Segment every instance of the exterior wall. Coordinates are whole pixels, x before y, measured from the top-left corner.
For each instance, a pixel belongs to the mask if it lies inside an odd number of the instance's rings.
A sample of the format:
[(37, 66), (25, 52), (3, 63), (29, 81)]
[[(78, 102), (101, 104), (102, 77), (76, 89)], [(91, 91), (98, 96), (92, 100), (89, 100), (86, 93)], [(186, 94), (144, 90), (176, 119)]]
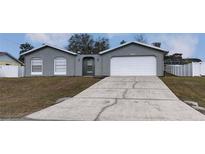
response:
[(83, 68), (83, 59), (87, 57), (92, 57), (94, 58), (95, 66), (95, 76), (101, 76), (101, 59), (100, 55), (77, 55), (75, 65), (76, 63), (76, 70), (75, 75), (78, 76), (82, 76)]
[(20, 66), (22, 65), (7, 55), (3, 55), (1, 56), (0, 57), (0, 65), (11, 65)]
[(101, 68), (102, 72), (101, 75), (104, 76), (109, 76), (110, 74), (110, 61), (112, 57), (129, 56), (155, 56), (157, 61), (157, 76), (163, 76), (164, 74), (164, 53), (157, 50), (145, 47), (138, 45), (131, 44), (114, 50), (103, 54), (101, 56)]
[(34, 58), (41, 58), (43, 61), (43, 76), (54, 76), (54, 59), (57, 57), (62, 57), (66, 58), (67, 62), (67, 76), (82, 76), (83, 60), (86, 57), (93, 57), (95, 60), (95, 76), (110, 76), (110, 61), (112, 57), (129, 56), (155, 56), (157, 61), (157, 75), (159, 76), (163, 76), (164, 74), (164, 53), (155, 49), (148, 48), (143, 46), (132, 44), (125, 46), (111, 51), (107, 53), (100, 55), (73, 55), (54, 49), (50, 47), (46, 47), (32, 53), (25, 55), (25, 76), (31, 76), (31, 59)]
[(66, 58), (67, 62), (67, 76), (74, 76), (75, 74), (75, 62), (76, 56), (74, 55), (69, 54), (49, 47), (44, 47), (46, 48), (39, 49), (39, 50), (29, 54), (25, 55), (25, 76), (31, 76), (31, 59), (34, 58), (41, 58), (43, 61), (43, 76), (54, 76), (54, 59), (58, 57), (62, 57)]

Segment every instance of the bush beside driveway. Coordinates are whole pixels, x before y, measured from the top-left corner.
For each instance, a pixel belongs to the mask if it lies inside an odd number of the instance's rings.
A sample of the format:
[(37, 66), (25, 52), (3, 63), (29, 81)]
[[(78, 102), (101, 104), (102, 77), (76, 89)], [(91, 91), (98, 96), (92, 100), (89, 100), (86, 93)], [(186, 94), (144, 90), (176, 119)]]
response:
[(32, 77), (28, 78), (4, 78), (0, 79), (0, 118), (19, 118), (31, 113), (42, 109), (55, 104), (56, 100), (63, 97), (72, 97), (100, 80), (99, 78), (87, 77)]

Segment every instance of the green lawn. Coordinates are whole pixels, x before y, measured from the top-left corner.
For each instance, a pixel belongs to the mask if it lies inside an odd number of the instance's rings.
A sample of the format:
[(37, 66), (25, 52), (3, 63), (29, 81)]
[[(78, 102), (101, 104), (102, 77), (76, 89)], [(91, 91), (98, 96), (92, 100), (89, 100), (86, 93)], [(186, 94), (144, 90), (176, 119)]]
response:
[(99, 78), (87, 77), (32, 77), (28, 78), (1, 78), (0, 81), (0, 118), (18, 118), (39, 110), (49, 106), (54, 105), (56, 100), (63, 97), (72, 97), (100, 80)]
[(178, 97), (179, 98), (184, 101), (185, 100), (195, 101), (199, 103), (199, 105), (205, 107), (205, 77), (179, 77), (167, 75), (165, 77), (161, 77), (161, 78), (164, 82)]

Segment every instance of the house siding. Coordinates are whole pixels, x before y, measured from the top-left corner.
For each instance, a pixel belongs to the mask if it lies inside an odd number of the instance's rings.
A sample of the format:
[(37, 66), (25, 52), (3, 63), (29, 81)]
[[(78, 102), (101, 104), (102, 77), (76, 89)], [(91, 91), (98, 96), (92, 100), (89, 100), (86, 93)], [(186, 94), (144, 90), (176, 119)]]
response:
[(122, 46), (122, 47), (111, 50), (108, 52), (103, 54), (87, 55), (73, 55), (57, 49), (52, 48), (48, 46), (27, 54), (25, 56), (25, 76), (31, 76), (31, 59), (34, 58), (41, 58), (43, 61), (43, 76), (54, 76), (54, 59), (57, 57), (62, 57), (66, 58), (67, 62), (67, 71), (66, 76), (82, 76), (83, 74), (83, 59), (86, 57), (93, 57), (95, 62), (95, 76), (110, 76), (110, 62), (112, 57), (118, 57), (139, 56), (154, 56), (156, 57), (157, 65), (157, 76), (163, 76), (164, 74), (164, 52), (158, 50), (135, 44), (128, 44), (130, 45)]
[(66, 76), (75, 76), (75, 62), (76, 56), (68, 53), (63, 52), (53, 48), (47, 47), (40, 49), (37, 51), (30, 53), (25, 56), (25, 76), (31, 76), (31, 59), (34, 58), (41, 58), (43, 61), (43, 76), (54, 76), (54, 59), (58, 57), (63, 57), (66, 59), (67, 63), (67, 71)]
[(101, 75), (104, 76), (110, 76), (110, 62), (112, 57), (118, 57), (135, 56), (154, 56), (156, 57), (157, 65), (157, 76), (163, 76), (164, 74), (164, 53), (155, 49), (148, 48), (143, 46), (132, 44), (125, 46), (111, 51), (103, 54), (101, 55), (102, 71)]

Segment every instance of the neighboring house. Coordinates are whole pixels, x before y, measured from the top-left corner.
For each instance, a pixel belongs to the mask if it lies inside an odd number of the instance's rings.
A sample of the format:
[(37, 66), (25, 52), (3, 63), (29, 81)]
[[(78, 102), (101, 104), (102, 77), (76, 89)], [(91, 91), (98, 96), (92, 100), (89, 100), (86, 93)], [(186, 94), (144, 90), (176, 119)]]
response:
[(165, 56), (165, 64), (174, 65), (179, 65), (186, 64), (194, 62), (201, 62), (201, 60), (197, 58), (187, 58), (183, 59), (182, 56), (182, 54), (180, 53), (176, 53), (172, 55)]
[(19, 66), (23, 66), (24, 64), (14, 57), (8, 53), (6, 52), (0, 52), (0, 65), (8, 65)]
[(143, 75), (164, 76), (164, 55), (169, 52), (158, 47), (153, 46), (137, 42), (128, 42), (130, 43), (125, 43), (115, 48), (110, 49), (103, 51), (98, 54), (92, 55), (82, 55), (53, 46), (49, 45), (44, 45), (38, 48), (33, 49), (22, 54), (25, 58), (25, 76), (56, 76), (60, 75), (65, 76), (126, 76)]
[(184, 60), (183, 58), (183, 63), (186, 64), (194, 62), (202, 62), (202, 60), (197, 58), (185, 58)]
[(8, 53), (6, 52), (0, 52), (0, 77), (20, 77), (24, 76), (24, 66), (23, 66), (24, 64), (20, 61)]
[(176, 53), (172, 55), (165, 56), (165, 64), (176, 65), (183, 64), (183, 60), (182, 55), (181, 53)]

